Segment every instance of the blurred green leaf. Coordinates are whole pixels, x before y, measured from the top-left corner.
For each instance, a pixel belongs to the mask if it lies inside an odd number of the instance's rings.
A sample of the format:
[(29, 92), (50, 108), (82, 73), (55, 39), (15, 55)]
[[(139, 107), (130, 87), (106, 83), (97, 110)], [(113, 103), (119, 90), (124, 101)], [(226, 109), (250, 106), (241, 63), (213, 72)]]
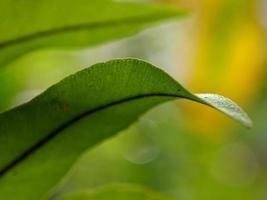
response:
[(0, 36), (0, 66), (7, 64), (15, 58), (20, 56), (25, 53), (40, 48), (61, 48), (65, 49), (72, 48), (81, 48), (95, 45), (134, 34), (146, 27), (158, 21), (179, 16), (183, 16), (185, 12), (169, 7), (159, 6), (144, 4), (116, 2), (109, 0), (38, 0), (40, 1), (30, 0), (26, 1), (22, 0), (0, 0), (0, 6), (1, 20), (0, 27), (1, 31)]
[(142, 186), (130, 184), (113, 184), (111, 185), (107, 185), (94, 190), (82, 191), (67, 195), (64, 197), (60, 199), (63, 200), (108, 200), (112, 199), (117, 200), (170, 200), (174, 200), (174, 198), (160, 194)]
[(0, 115), (0, 151), (1, 155), (0, 162), (0, 196), (7, 200), (13, 199), (18, 200), (23, 199), (32, 200), (46, 198), (48, 192), (58, 182), (80, 155), (88, 148), (112, 136), (119, 131), (124, 129), (137, 120), (139, 116), (149, 109), (161, 103), (178, 98), (182, 98), (208, 105), (221, 111), (245, 125), (250, 127), (250, 120), (241, 108), (229, 100), (217, 95), (194, 95), (185, 89), (167, 74), (148, 63), (135, 59), (118, 59), (104, 63), (100, 63), (68, 77), (29, 102)]

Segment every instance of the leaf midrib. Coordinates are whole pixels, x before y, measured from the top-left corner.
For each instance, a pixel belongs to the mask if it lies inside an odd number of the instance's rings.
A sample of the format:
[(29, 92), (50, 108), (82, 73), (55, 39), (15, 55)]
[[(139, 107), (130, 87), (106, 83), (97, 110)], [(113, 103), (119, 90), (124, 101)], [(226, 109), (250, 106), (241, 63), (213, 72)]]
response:
[[(119, 26), (128, 23), (132, 23), (130, 24), (136, 23), (140, 23), (140, 20), (142, 20), (142, 24), (150, 22), (152, 22), (154, 18), (159, 17), (161, 17), (160, 16), (157, 12), (156, 14), (144, 15), (145, 16), (130, 17), (125, 19), (117, 20), (119, 19), (114, 20), (98, 22), (90, 23), (86, 23), (73, 25), (62, 27), (36, 32), (32, 34), (26, 35), (19, 37), (0, 42), (0, 49), (26, 42), (32, 40), (48, 36), (59, 34), (66, 32), (72, 32), (82, 30), (91, 29), (95, 29), (103, 27)], [(169, 17), (166, 12), (166, 18)], [(169, 15), (172, 16), (170, 13)]]
[(151, 94), (138, 95), (131, 97), (127, 97), (123, 99), (121, 99), (108, 103), (84, 112), (75, 117), (64, 124), (63, 124), (54, 130), (44, 138), (39, 141), (31, 147), (26, 150), (20, 155), (12, 161), (5, 166), (5, 167), (0, 170), (0, 177), (1, 177), (9, 171), (16, 167), (19, 164), (29, 157), (32, 153), (36, 151), (40, 148), (42, 147), (54, 138), (62, 131), (83, 118), (95, 113), (119, 104), (144, 98), (151, 97), (167, 97), (182, 98), (186, 98), (186, 97), (178, 95), (173, 94), (159, 93), (153, 93)]

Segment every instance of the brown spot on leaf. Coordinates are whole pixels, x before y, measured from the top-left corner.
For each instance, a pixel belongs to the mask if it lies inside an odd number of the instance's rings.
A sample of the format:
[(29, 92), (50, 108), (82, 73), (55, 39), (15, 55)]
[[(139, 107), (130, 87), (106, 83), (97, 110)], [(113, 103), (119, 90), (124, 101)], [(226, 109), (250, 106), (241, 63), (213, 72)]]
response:
[(65, 112), (67, 110), (69, 110), (67, 109), (71, 106), (66, 102), (62, 102), (64, 103), (58, 104), (57, 109), (57, 111), (61, 112)]

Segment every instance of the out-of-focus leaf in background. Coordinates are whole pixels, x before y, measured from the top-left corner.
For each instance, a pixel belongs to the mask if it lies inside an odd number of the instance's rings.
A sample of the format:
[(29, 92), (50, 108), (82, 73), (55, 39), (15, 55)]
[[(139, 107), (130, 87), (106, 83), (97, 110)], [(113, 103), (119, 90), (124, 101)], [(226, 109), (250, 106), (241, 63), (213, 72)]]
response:
[(151, 190), (145, 187), (137, 185), (129, 184), (111, 184), (113, 185), (108, 185), (98, 188), (94, 190), (90, 189), (91, 190), (77, 192), (73, 194), (68, 195), (60, 199), (63, 200), (111, 200), (109, 199), (123, 200), (127, 199), (128, 200), (174, 200), (174, 198), (169, 196), (166, 196)]
[[(18, 0), (3, 0), (0, 2), (1, 22), (0, 27), (2, 31), (0, 35), (0, 66), (4, 65), (25, 53), (41, 48), (71, 48), (86, 47), (109, 41), (131, 35), (136, 33), (143, 28), (157, 21), (182, 15), (185, 13), (176, 9), (159, 6), (146, 5), (142, 4), (116, 2), (109, 0), (79, 0), (75, 1), (63, 0), (44, 0), (36, 1), (30, 0), (26, 1)], [(13, 16), (11, 13), (15, 13)]]

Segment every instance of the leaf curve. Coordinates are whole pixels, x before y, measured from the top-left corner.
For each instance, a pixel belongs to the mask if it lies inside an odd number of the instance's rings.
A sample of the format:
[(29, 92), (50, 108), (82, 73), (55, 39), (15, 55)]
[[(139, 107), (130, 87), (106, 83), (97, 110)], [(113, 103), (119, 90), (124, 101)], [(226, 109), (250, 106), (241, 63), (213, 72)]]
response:
[(85, 190), (77, 192), (67, 195), (59, 199), (62, 200), (108, 200), (112, 198), (112, 199), (121, 200), (126, 200), (124, 199), (131, 200), (174, 200), (174, 198), (164, 195), (158, 193), (143, 186), (132, 184), (111, 184), (103, 186), (102, 186), (96, 189), (90, 190)]
[(6, 31), (1, 31), (0, 36), (0, 66), (6, 65), (14, 59), (28, 52), (42, 48), (61, 48), (65, 49), (72, 48), (80, 48), (94, 45), (128, 36), (136, 33), (147, 26), (159, 21), (184, 15), (184, 12), (169, 7), (132, 3), (114, 2), (110, 0), (78, 0), (74, 1), (68, 0), (38, 0), (40, 1), (30, 0), (26, 1), (22, 0), (0, 0), (0, 6), (1, 20), (0, 29)]
[(0, 114), (0, 151), (1, 155), (0, 162), (0, 196), (8, 200), (14, 199), (18, 200), (23, 199), (33, 200), (41, 197), (46, 198), (50, 190), (62, 177), (76, 160), (79, 155), (89, 148), (120, 131), (124, 129), (137, 120), (139, 116), (149, 109), (161, 103), (178, 98), (182, 98), (205, 104), (222, 111), (248, 127), (250, 121), (245, 112), (235, 104), (227, 103), (225, 107), (224, 98), (218, 98), (214, 101), (202, 95), (196, 96), (188, 91), (163, 71), (146, 62), (135, 59), (117, 59), (104, 63), (100, 63), (79, 72), (66, 78), (29, 102), (7, 112)]

